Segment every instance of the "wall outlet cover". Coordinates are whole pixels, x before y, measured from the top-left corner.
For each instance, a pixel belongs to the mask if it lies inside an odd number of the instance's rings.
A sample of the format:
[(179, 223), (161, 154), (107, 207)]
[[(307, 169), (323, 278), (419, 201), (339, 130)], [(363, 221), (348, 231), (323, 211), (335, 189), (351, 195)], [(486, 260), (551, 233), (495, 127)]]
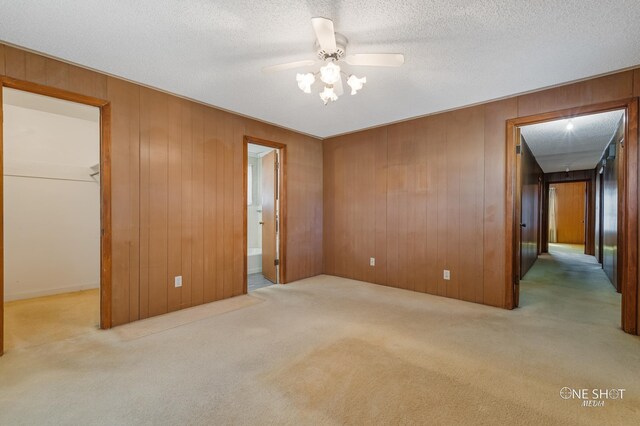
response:
[(375, 266), (375, 259), (376, 258), (372, 257), (370, 259), (370, 266)]
[(450, 280), (450, 271), (448, 270), (444, 270), (443, 272), (443, 276), (444, 280)]
[(174, 284), (176, 288), (182, 287), (182, 276), (176, 276), (174, 279)]

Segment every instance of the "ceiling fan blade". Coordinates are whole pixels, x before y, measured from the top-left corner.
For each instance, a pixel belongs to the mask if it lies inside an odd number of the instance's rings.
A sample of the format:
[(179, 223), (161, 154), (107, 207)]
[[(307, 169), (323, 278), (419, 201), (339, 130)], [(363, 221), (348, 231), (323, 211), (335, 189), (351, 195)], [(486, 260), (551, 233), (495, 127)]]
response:
[(334, 93), (338, 96), (342, 96), (344, 92), (343, 84), (342, 79), (342, 75), (340, 75), (340, 77), (334, 85)]
[(347, 64), (357, 66), (371, 66), (394, 67), (398, 67), (404, 64), (404, 55), (400, 54), (386, 54), (360, 54), (348, 55), (344, 60)]
[(330, 19), (320, 17), (316, 17), (311, 20), (318, 42), (323, 50), (327, 53), (330, 54), (334, 53), (337, 50), (336, 43), (335, 33), (333, 23)]
[(303, 60), (287, 63), (263, 67), (262, 70), (264, 73), (268, 73), (280, 71), (314, 65), (318, 61), (312, 60)]

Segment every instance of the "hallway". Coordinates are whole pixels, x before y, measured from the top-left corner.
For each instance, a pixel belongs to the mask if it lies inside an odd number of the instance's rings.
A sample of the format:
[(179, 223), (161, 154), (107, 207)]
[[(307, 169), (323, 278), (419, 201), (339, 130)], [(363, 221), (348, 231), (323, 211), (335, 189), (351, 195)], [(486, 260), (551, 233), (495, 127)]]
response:
[(593, 256), (583, 254), (583, 245), (559, 244), (549, 243), (549, 254), (540, 255), (535, 264), (520, 282), (520, 307), (531, 315), (555, 317), (564, 321), (600, 326), (620, 328), (621, 308), (621, 294), (617, 293), (602, 269)]

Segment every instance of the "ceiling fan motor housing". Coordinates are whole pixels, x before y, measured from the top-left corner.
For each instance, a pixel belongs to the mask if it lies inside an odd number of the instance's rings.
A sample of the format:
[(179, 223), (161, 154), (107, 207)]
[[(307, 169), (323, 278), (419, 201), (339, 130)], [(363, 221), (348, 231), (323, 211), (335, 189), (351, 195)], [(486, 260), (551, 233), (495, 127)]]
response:
[(336, 52), (328, 52), (321, 48), (317, 40), (314, 45), (316, 52), (319, 59), (324, 61), (331, 58), (335, 61), (342, 59), (346, 53), (346, 47), (348, 43), (348, 39), (343, 35), (339, 33), (335, 33), (336, 45)]

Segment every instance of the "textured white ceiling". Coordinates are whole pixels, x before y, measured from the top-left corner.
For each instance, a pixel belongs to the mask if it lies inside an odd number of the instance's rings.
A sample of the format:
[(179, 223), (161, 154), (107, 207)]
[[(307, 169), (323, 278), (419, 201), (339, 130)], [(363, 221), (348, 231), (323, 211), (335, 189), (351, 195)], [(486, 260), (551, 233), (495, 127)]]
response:
[[(553, 1), (509, 0), (345, 0), (341, 1), (231, 0), (55, 0), (0, 0), (0, 39), (24, 47), (309, 134), (325, 137), (553, 85), (640, 64), (640, 8), (637, 0), (569, 0)], [(314, 36), (309, 18), (320, 15), (334, 20), (336, 30), (349, 38), (349, 53), (404, 52), (406, 62), (402, 68), (350, 68), (354, 73), (367, 75), (366, 88), (356, 96), (344, 95), (339, 101), (324, 107), (316, 93), (307, 96), (297, 88), (294, 70), (268, 75), (260, 73), (263, 66), (313, 57)]]
[(565, 171), (567, 167), (571, 170), (582, 170), (595, 168), (598, 161), (601, 157), (604, 150), (616, 131), (624, 112), (620, 110), (572, 118), (571, 122), (574, 126), (572, 130), (567, 130), (568, 120), (559, 120), (522, 127), (521, 132), (539, 164), (545, 173)]

